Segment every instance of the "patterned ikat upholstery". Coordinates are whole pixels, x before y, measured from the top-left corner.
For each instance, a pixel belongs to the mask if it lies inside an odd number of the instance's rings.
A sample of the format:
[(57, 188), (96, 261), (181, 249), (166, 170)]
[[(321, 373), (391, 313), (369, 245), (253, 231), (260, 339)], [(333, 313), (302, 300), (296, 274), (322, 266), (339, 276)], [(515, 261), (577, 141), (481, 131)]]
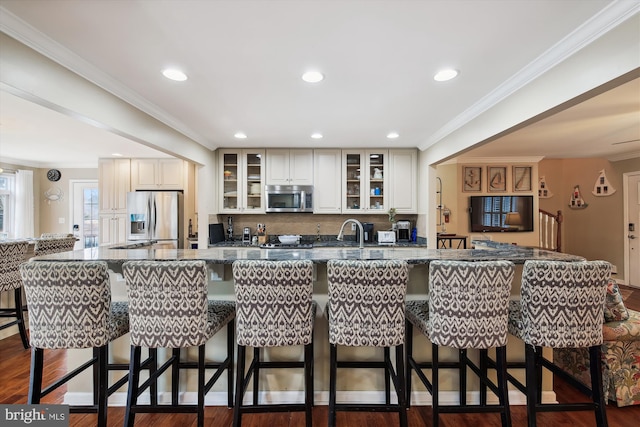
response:
[(35, 244), (34, 252), (35, 256), (41, 256), (61, 252), (72, 251), (76, 241), (75, 237), (71, 236), (72, 237), (50, 238), (46, 238), (37, 240)]
[(508, 301), (515, 268), (513, 262), (505, 261), (465, 262), (460, 261), (431, 261), (429, 271), (429, 283), (428, 318), (425, 319), (424, 311), (416, 312), (424, 309), (424, 303), (417, 302), (407, 307), (407, 318), (422, 331), (427, 330), (427, 335), (431, 342), (440, 346), (448, 346), (460, 349), (484, 349), (505, 346), (507, 342)]
[(588, 347), (603, 344), (602, 324), (604, 316), (603, 311), (607, 283), (611, 273), (611, 265), (604, 261), (566, 262), (556, 261), (526, 261), (523, 268), (520, 300), (510, 302), (509, 313), (509, 332), (526, 343), (537, 346), (555, 348), (571, 348)]
[(355, 260), (328, 260), (327, 272), (329, 291), (329, 302), (326, 309), (329, 319), (329, 340), (331, 344), (350, 346), (390, 347), (404, 344), (405, 298), (408, 279), (408, 265), (404, 261), (386, 260), (365, 261)]
[(62, 238), (69, 237), (73, 237), (73, 234), (69, 233), (42, 233), (40, 237), (42, 239)]
[(237, 314), (236, 325), (236, 334), (237, 344), (241, 346), (262, 347), (305, 345), (312, 343), (313, 327), (317, 306), (312, 299), (313, 287), (313, 263), (308, 260), (274, 261), (241, 260), (233, 263), (233, 272)]
[(21, 269), (29, 310), (30, 342), (33, 347), (53, 349), (100, 347), (127, 333), (129, 329), (127, 302), (111, 302), (111, 292), (106, 263), (97, 261), (59, 262), (34, 261), (23, 264)]
[(235, 317), (235, 304), (230, 301), (209, 301), (207, 295), (207, 269), (205, 261), (130, 261), (123, 264), (123, 274), (127, 284), (129, 301), (131, 345), (150, 348), (183, 348), (202, 345)]
[(21, 264), (25, 262), (24, 256), (28, 248), (28, 243), (25, 241), (17, 241), (13, 242), (0, 242), (0, 292), (12, 290), (22, 287), (22, 281), (19, 268)]

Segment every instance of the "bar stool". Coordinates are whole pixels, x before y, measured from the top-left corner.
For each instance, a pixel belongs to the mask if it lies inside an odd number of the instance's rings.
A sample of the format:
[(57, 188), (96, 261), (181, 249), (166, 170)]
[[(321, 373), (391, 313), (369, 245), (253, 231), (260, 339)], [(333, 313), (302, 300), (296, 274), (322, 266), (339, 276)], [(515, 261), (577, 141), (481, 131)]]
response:
[(17, 241), (13, 242), (0, 242), (0, 292), (10, 291), (14, 291), (14, 307), (0, 308), (0, 318), (12, 318), (16, 319), (0, 326), (0, 331), (15, 325), (18, 326), (20, 336), (25, 349), (29, 348), (23, 312), (22, 295), (22, 281), (19, 268), (21, 264), (25, 262), (25, 254), (28, 248), (28, 241)]
[[(107, 426), (107, 398), (116, 390), (126, 383), (127, 377), (121, 378), (110, 387), (108, 385), (108, 371), (126, 369), (126, 365), (108, 363), (108, 344), (127, 333), (129, 329), (127, 302), (112, 302), (107, 263), (98, 261), (62, 262), (33, 261), (25, 263), (20, 267), (30, 313), (30, 337), (32, 349), (30, 383), (28, 399), (28, 404), (39, 404), (42, 398), (89, 367), (93, 367), (93, 394), (94, 404), (90, 406), (70, 406), (71, 413), (98, 413), (97, 426), (103, 427)], [(44, 389), (42, 387), (43, 377), (44, 349), (82, 349), (93, 348), (93, 357), (87, 362), (75, 369)]]
[[(233, 427), (240, 427), (243, 413), (295, 411), (305, 411), (306, 427), (312, 427), (313, 387), (313, 329), (317, 305), (312, 299), (313, 287), (313, 263), (308, 260), (274, 261), (250, 260), (242, 260), (233, 262), (233, 272), (237, 314), (236, 327), (238, 353), (236, 382), (236, 394), (233, 423)], [(260, 370), (266, 368), (304, 368), (304, 385), (305, 393), (304, 404), (259, 404), (258, 398)], [(298, 346), (304, 345), (304, 361), (261, 361), (260, 349), (266, 347)], [(253, 405), (244, 405), (244, 394), (253, 375)], [(254, 347), (252, 361), (245, 376), (245, 363), (246, 347)]]
[[(611, 265), (604, 261), (569, 262), (551, 261), (526, 261), (523, 268), (520, 300), (511, 301), (509, 309), (509, 332), (525, 342), (525, 372), (526, 386), (509, 374), (509, 381), (527, 396), (528, 427), (535, 427), (537, 412), (588, 410), (594, 410), (597, 426), (607, 427), (606, 408), (603, 391), (601, 362), (602, 328), (606, 288), (611, 272)], [(570, 376), (543, 356), (542, 347), (557, 348), (589, 348), (592, 398), (592, 403), (541, 404), (542, 367), (564, 378), (571, 384)]]
[[(503, 426), (511, 426), (506, 375), (506, 354), (508, 303), (514, 272), (514, 264), (508, 261), (465, 262), (460, 261), (431, 261), (429, 268), (429, 301), (409, 301), (406, 308), (407, 348), (407, 401), (410, 402), (411, 373), (412, 369), (432, 395), (433, 426), (439, 426), (439, 413), (500, 412)], [(459, 373), (460, 405), (440, 405), (439, 400), (439, 369), (457, 369)], [(487, 405), (484, 396), (477, 405), (467, 405), (466, 400), (466, 390), (467, 368), (477, 375), (481, 383), (487, 386), (498, 395), (499, 404)], [(480, 349), (481, 360), (486, 359), (486, 350), (496, 347), (497, 363), (497, 385), (487, 377), (486, 369), (480, 367), (468, 358), (467, 349)], [(432, 343), (432, 362), (416, 362), (413, 356), (413, 329), (415, 325)], [(458, 362), (440, 362), (438, 354), (439, 346), (446, 346), (458, 349)], [(432, 368), (431, 383), (422, 371), (426, 368)]]
[[(197, 426), (202, 427), (204, 423), (204, 396), (227, 369), (228, 405), (233, 406), (233, 320), (235, 316), (235, 307), (233, 301), (212, 301), (207, 298), (207, 267), (205, 261), (190, 261), (126, 261), (122, 267), (128, 290), (130, 313), (130, 330), (131, 352), (129, 370), (129, 386), (125, 416), (125, 426), (133, 427), (136, 413), (197, 413)], [(141, 392), (155, 383), (171, 367), (172, 404), (158, 404), (152, 401), (150, 405), (138, 405), (137, 398)], [(141, 365), (141, 346), (151, 350), (159, 348), (172, 348), (172, 355), (164, 364), (149, 374), (149, 378), (144, 384), (139, 385)], [(197, 405), (182, 405), (178, 403), (179, 369), (197, 369), (198, 397)], [(227, 356), (222, 362), (205, 362), (205, 346), (208, 340), (221, 330), (227, 325)], [(180, 349), (198, 346), (198, 362), (180, 361)], [(205, 369), (216, 370), (205, 384)]]
[(76, 238), (72, 236), (68, 237), (48, 238), (40, 239), (36, 240), (34, 251), (34, 256), (40, 256), (52, 254), (61, 252), (72, 251), (76, 242)]
[[(329, 427), (336, 426), (336, 411), (374, 411), (399, 412), (399, 425), (405, 427), (407, 422), (405, 392), (404, 351), (405, 330), (404, 325), (406, 288), (408, 280), (408, 264), (403, 261), (387, 261), (331, 260), (327, 264), (327, 274), (329, 297), (325, 312), (329, 321), (330, 365)], [(385, 403), (355, 404), (337, 403), (336, 394), (337, 368), (384, 368), (385, 390)], [(383, 347), (384, 361), (337, 361), (337, 345), (353, 347), (358, 346)], [(390, 380), (393, 381), (397, 396), (397, 404), (390, 404)], [(390, 347), (395, 347), (396, 371), (391, 363)]]

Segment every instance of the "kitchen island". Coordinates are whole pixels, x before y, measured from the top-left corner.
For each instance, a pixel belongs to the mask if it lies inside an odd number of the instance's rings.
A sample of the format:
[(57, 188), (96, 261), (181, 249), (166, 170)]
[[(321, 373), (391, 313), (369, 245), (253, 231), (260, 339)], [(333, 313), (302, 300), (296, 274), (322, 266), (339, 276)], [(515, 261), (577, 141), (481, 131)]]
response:
[[(113, 249), (109, 247), (100, 247), (33, 258), (34, 263), (41, 260), (71, 261), (94, 260), (106, 261), (111, 269), (112, 295), (113, 300), (127, 300), (126, 285), (120, 274), (122, 263), (131, 260), (206, 260), (211, 271), (208, 290), (210, 298), (232, 300), (234, 296), (231, 266), (234, 260), (256, 259), (271, 260), (300, 259), (311, 260), (315, 263), (314, 286), (314, 298), (320, 306), (315, 324), (314, 338), (315, 346), (315, 370), (314, 387), (316, 404), (327, 404), (329, 373), (328, 364), (329, 354), (327, 323), (322, 311), (327, 300), (326, 262), (331, 259), (346, 259), (369, 260), (384, 259), (403, 260), (411, 265), (406, 299), (425, 299), (428, 286), (428, 263), (433, 260), (479, 261), (484, 260), (509, 260), (517, 264), (516, 275), (512, 288), (512, 296), (519, 295), (521, 265), (527, 260), (548, 260), (581, 261), (582, 257), (534, 248), (505, 245), (484, 249), (431, 249), (418, 245), (388, 246), (367, 245), (363, 249), (343, 243), (336, 247), (321, 246), (302, 249), (262, 249), (256, 246), (234, 244), (230, 246), (217, 246), (204, 249), (155, 249), (151, 246), (131, 249)], [(384, 400), (384, 376), (358, 370), (342, 370), (338, 381), (339, 399), (350, 402)], [(275, 377), (264, 371), (261, 381), (265, 388), (263, 398), (276, 402), (302, 400), (303, 380), (302, 372), (287, 372), (285, 377)], [(90, 402), (90, 377), (80, 377), (69, 384), (65, 400), (69, 404)], [(457, 398), (457, 373), (450, 371), (441, 376), (441, 399), (453, 401)], [(349, 359), (350, 355), (357, 354), (359, 358), (381, 359), (382, 349), (340, 347), (339, 354), (340, 359)], [(300, 359), (303, 352), (301, 348), (273, 348), (264, 350), (265, 359), (275, 358)], [(205, 398), (206, 405), (226, 405), (226, 383), (222, 378)], [(223, 330), (207, 344), (207, 356), (214, 360), (223, 357), (226, 337)], [(113, 360), (120, 362), (128, 362), (129, 347), (128, 335), (112, 344)], [(430, 360), (431, 346), (424, 337), (416, 335), (414, 342), (414, 354), (417, 360)], [(521, 341), (509, 336), (509, 360), (524, 361), (524, 349)], [(195, 384), (190, 377), (181, 383), (183, 402), (196, 402)], [(430, 395), (414, 381), (413, 404), (430, 404)], [(69, 350), (68, 355), (69, 367), (87, 357), (89, 350)], [(556, 399), (548, 380), (543, 387), (543, 400), (548, 401)], [(110, 405), (124, 404), (126, 392), (124, 388), (111, 398)], [(525, 404), (524, 396), (517, 394), (511, 398), (511, 404)], [(441, 352), (441, 359), (458, 354), (452, 348)], [(468, 402), (475, 402), (479, 396), (476, 391), (469, 391)], [(478, 384), (470, 381), (469, 390), (477, 390)], [(160, 399), (168, 398), (164, 393)], [(161, 390), (167, 390), (167, 383)]]
[(521, 265), (527, 260), (544, 260), (577, 261), (585, 259), (583, 257), (535, 248), (510, 245), (503, 245), (485, 249), (431, 249), (418, 245), (391, 246), (369, 245), (360, 250), (356, 244), (328, 246), (324, 245), (301, 249), (263, 249), (257, 246), (235, 244), (231, 246), (220, 245), (203, 249), (156, 249), (152, 246), (134, 247), (130, 249), (114, 249), (110, 247), (98, 247), (35, 258), (33, 260), (50, 260), (67, 261), (96, 260), (105, 261), (114, 266), (130, 260), (203, 260), (210, 264), (231, 264), (236, 260), (258, 259), (265, 260), (278, 260), (299, 259), (310, 260), (317, 264), (324, 264), (331, 259), (375, 260), (380, 259), (404, 260), (410, 264), (427, 264), (433, 260), (479, 261), (498, 260), (508, 260)]

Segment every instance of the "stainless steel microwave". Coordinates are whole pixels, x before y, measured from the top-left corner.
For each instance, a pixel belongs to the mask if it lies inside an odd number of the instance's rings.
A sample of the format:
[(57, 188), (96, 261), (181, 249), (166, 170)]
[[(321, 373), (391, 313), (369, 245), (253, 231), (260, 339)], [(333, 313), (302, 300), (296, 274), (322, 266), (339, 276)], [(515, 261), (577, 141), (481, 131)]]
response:
[(266, 204), (266, 212), (313, 212), (313, 186), (281, 185), (267, 185), (265, 188)]

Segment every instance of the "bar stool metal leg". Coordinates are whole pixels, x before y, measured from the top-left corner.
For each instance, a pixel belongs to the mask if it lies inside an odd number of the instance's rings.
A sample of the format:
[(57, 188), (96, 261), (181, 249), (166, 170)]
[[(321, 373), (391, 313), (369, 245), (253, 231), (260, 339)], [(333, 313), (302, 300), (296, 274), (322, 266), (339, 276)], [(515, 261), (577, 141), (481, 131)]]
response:
[(137, 405), (140, 371), (141, 347), (131, 346), (130, 355), (130, 366), (134, 368), (129, 370), (129, 385), (124, 419), (126, 427), (133, 427), (135, 422), (135, 412), (132, 412), (132, 408)]
[(22, 288), (14, 289), (15, 297), (14, 296), (16, 310), (17, 324), (22, 343), (25, 349), (29, 348), (28, 338), (27, 335), (24, 316), (22, 298)]
[(592, 387), (593, 401), (595, 405), (595, 411), (596, 423), (598, 426), (607, 427), (608, 423), (606, 415), (606, 408), (605, 410), (606, 402), (604, 397), (601, 365), (602, 361), (601, 354), (601, 346), (599, 345), (589, 347), (590, 361), (590, 371), (592, 383)]
[[(236, 367), (237, 371), (236, 376), (236, 389), (235, 405), (242, 405), (244, 393), (247, 385), (245, 381), (246, 367), (245, 369), (246, 357), (246, 346), (238, 346)], [(241, 416), (240, 411), (234, 409), (233, 420), (233, 427), (241, 427)]]

